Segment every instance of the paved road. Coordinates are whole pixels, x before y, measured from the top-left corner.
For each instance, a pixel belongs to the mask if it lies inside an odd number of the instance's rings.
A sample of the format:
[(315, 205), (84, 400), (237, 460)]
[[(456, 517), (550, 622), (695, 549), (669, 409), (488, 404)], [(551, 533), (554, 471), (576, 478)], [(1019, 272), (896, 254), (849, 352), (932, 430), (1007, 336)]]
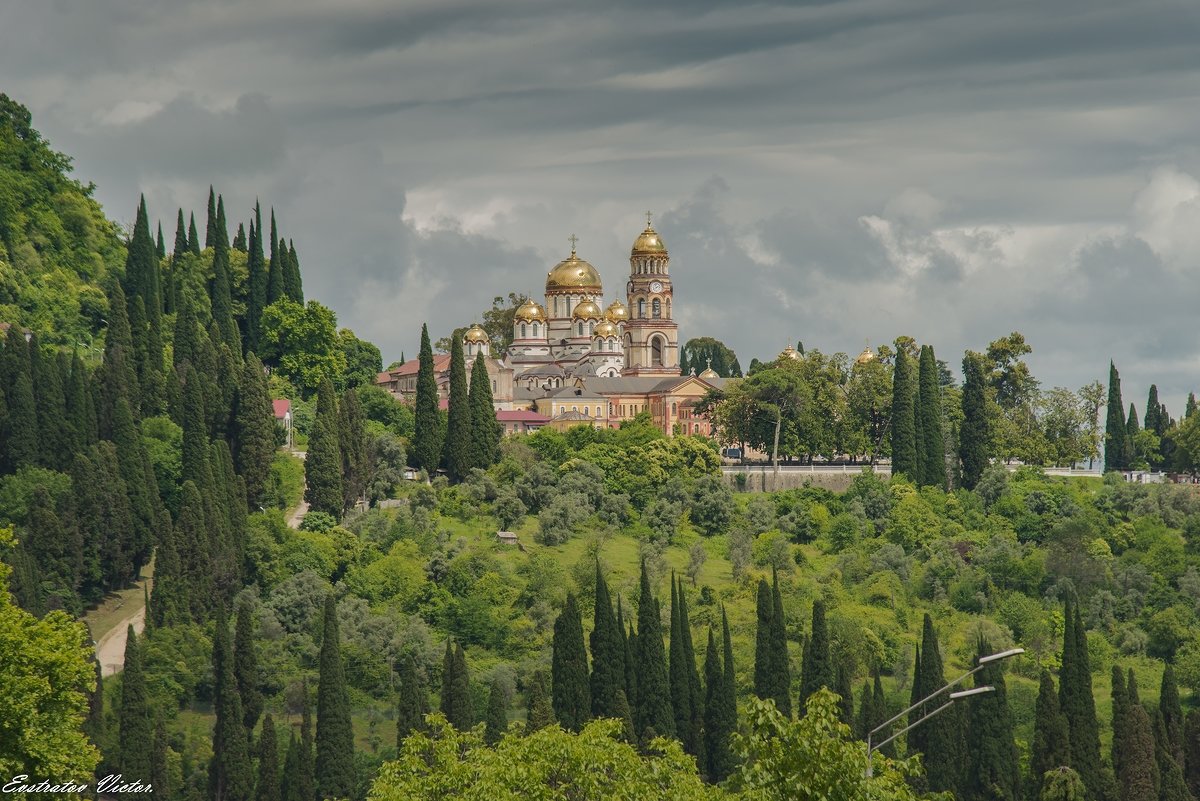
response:
[(100, 639), (96, 646), (97, 658), (101, 666), (102, 676), (106, 677), (114, 674), (122, 669), (128, 631), (128, 626), (132, 625), (135, 632), (140, 635), (144, 631), (145, 617), (145, 606), (141, 605), (133, 614), (122, 620)]
[[(817, 465), (780, 465), (779, 469), (781, 473), (820, 473), (831, 474), (846, 473), (857, 474), (869, 465)], [(1064, 468), (1043, 468), (1045, 475), (1063, 476), (1100, 477), (1102, 472), (1096, 470), (1088, 470)], [(724, 473), (759, 472), (772, 472), (772, 465), (751, 464), (749, 465), (723, 465), (721, 469)], [(891, 466), (886, 464), (877, 464), (871, 469), (882, 475), (891, 475)], [(1016, 471), (1021, 465), (1007, 465), (1007, 470)]]

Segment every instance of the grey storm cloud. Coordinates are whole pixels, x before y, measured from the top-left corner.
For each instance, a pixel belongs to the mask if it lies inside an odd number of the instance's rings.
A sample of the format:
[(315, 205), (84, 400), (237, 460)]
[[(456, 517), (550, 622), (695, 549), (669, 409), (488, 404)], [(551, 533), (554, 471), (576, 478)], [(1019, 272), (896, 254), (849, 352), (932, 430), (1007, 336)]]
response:
[(67, 154), (114, 219), (131, 219), (140, 192), (170, 233), (176, 207), (202, 211), (209, 183), (223, 194), (231, 221), (247, 221), (256, 198), (276, 211), (282, 235), (296, 241), (309, 294), (335, 308), (341, 324), (380, 344), (387, 360), (414, 352), (422, 321), (437, 337), (476, 318), (497, 294), (540, 291), (546, 270), (566, 254), (568, 233), (580, 235), (580, 252), (601, 270), (609, 298), (623, 285), (630, 245), (649, 207), (671, 251), (682, 334), (720, 336), (743, 361), (773, 356), (789, 341), (849, 353), (908, 334), (933, 345), (950, 364), (995, 338), (1020, 329), (1034, 347), (1032, 366), (1045, 385), (1077, 386), (1104, 376), (1109, 357), (1116, 360), (1131, 398), (1155, 380), (1174, 412), (1200, 381), (1194, 310), (1200, 273), (1200, 95), (1200, 10), (1175, 0), (1130, 4), (1112, 0), (967, 4), (933, 0), (845, 0), (739, 3), (673, 0), (658, 3), (458, 0), (168, 0), (57, 1), (0, 5), (0, 88), (31, 108), (38, 129)]

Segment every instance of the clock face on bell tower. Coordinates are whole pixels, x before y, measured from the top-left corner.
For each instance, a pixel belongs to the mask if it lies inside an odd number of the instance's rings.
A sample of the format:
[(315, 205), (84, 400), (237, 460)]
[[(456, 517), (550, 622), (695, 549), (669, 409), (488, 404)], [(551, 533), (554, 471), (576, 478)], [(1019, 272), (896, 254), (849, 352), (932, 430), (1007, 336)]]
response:
[(673, 291), (669, 274), (669, 255), (665, 244), (653, 227), (648, 213), (646, 228), (636, 239), (631, 250), (630, 263), (630, 278), (627, 284), (629, 319), (625, 326), (625, 351), (627, 362), (623, 374), (632, 376), (643, 375), (679, 375), (678, 346), (678, 329), (672, 311)]

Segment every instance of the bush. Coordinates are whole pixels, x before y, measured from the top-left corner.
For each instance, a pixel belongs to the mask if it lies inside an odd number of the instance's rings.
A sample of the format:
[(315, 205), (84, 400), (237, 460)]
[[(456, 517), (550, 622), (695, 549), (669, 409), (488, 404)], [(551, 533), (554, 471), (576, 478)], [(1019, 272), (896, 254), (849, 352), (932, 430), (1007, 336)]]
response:
[(735, 515), (736, 506), (732, 492), (719, 476), (704, 476), (696, 481), (691, 501), (690, 517), (693, 523), (705, 534), (709, 536), (726, 532)]
[(304, 461), (286, 454), (276, 453), (272, 461), (265, 500), (273, 507), (289, 511), (299, 505), (303, 497), (304, 485)]

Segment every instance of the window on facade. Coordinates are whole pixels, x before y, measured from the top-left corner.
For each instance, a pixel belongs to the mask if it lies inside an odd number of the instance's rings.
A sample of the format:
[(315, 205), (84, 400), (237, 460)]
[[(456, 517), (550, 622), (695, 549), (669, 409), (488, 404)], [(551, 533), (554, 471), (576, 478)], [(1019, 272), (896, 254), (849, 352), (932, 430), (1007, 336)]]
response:
[(657, 367), (663, 366), (663, 342), (661, 338), (656, 336), (651, 340), (651, 362), (652, 366)]
[(656, 298), (652, 301), (652, 317), (656, 319), (661, 318), (661, 314), (662, 308), (660, 299)]
[(594, 333), (595, 323), (589, 323), (588, 326), (589, 332), (589, 336), (594, 335)]
[(672, 414), (678, 414), (677, 403), (673, 402), (671, 406), (672, 410)]
[(582, 336), (584, 332), (584, 325), (581, 321), (578, 325), (578, 336)]
[(556, 297), (554, 300), (554, 312), (555, 316), (559, 316), (559, 298)]
[(527, 326), (523, 323), (520, 328), (521, 336), (524, 339), (527, 335)]
[(533, 328), (533, 335), (536, 339), (539, 335), (539, 325), (536, 323), (534, 323)]
[(493, 395), (496, 393), (497, 389), (497, 383), (495, 379), (493, 379), (491, 383)]
[(609, 416), (613, 416), (613, 404), (609, 402), (609, 410), (608, 412)]
[(646, 314), (645, 306), (646, 306), (644, 298), (638, 298), (638, 318), (645, 318)]

